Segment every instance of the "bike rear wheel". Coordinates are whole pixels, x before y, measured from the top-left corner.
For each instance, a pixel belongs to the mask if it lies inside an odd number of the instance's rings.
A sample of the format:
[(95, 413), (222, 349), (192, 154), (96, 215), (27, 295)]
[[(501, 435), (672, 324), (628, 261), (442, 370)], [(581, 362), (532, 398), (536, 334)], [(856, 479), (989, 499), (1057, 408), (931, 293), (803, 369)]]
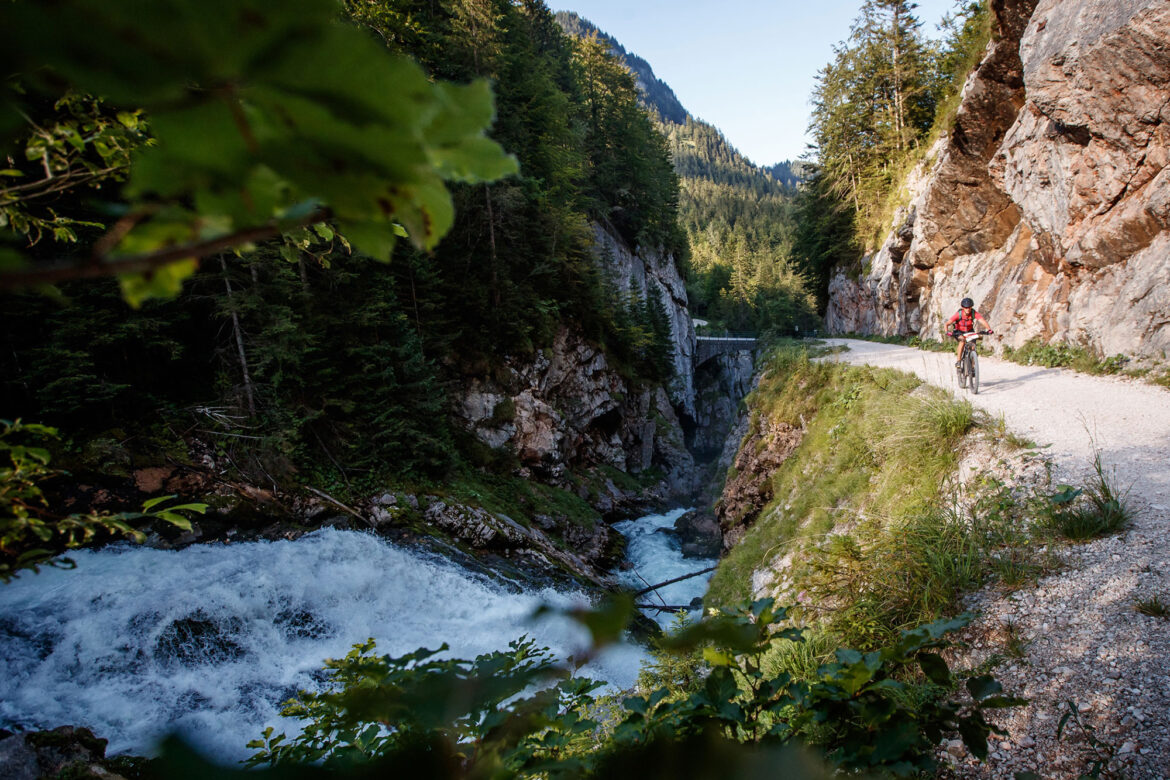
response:
[(960, 389), (965, 388), (967, 383), (966, 367), (967, 351), (968, 350), (964, 349), (961, 356), (956, 370), (957, 374), (958, 385)]

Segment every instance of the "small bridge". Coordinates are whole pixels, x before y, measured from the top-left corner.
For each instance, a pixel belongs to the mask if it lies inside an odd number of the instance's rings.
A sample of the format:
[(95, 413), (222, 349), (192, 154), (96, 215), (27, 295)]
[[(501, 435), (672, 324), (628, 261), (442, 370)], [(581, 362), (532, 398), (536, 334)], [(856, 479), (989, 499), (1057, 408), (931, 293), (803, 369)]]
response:
[(694, 363), (697, 366), (718, 355), (741, 351), (748, 351), (755, 350), (757, 346), (757, 340), (755, 334), (743, 333), (735, 333), (725, 336), (696, 336), (696, 351)]

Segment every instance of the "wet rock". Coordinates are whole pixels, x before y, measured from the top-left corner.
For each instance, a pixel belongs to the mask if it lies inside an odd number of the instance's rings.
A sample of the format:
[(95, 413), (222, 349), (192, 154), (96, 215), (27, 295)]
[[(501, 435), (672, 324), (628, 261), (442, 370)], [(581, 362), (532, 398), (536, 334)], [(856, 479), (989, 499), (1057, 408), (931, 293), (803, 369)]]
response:
[(184, 666), (194, 666), (219, 663), (240, 658), (246, 655), (246, 649), (236, 640), (243, 631), (243, 623), (237, 616), (226, 620), (216, 619), (200, 609), (189, 615), (169, 623), (159, 635), (155, 643), (154, 654), (162, 663)]
[(12, 735), (0, 741), (0, 780), (35, 780), (41, 775), (36, 752), (27, 744), (25, 735)]
[(115, 765), (132, 766), (143, 763), (142, 759), (118, 759), (111, 761), (105, 759), (107, 740), (98, 738), (86, 727), (63, 726), (49, 731), (30, 732), (12, 735), (0, 740), (0, 780), (35, 780), (39, 778), (104, 778), (108, 780), (121, 780), (122, 776), (112, 769)]
[(531, 532), (507, 516), (494, 514), (481, 508), (449, 503), (441, 500), (435, 500), (429, 504), (423, 515), (428, 523), (442, 529), (452, 536), (480, 549), (509, 547), (518, 545), (530, 537)]
[(718, 557), (723, 547), (723, 536), (718, 522), (713, 514), (705, 511), (692, 510), (680, 516), (675, 522), (674, 530), (679, 536), (682, 552), (685, 557), (708, 558)]

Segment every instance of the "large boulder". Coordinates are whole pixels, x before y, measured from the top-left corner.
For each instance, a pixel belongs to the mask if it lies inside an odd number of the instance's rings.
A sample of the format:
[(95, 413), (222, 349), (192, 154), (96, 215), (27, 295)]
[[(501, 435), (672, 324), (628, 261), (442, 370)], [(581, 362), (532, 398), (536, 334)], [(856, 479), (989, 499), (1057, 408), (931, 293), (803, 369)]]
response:
[(692, 510), (683, 514), (675, 521), (674, 530), (680, 540), (682, 556), (690, 558), (714, 558), (719, 556), (723, 549), (723, 535), (718, 521), (712, 512), (697, 510)]
[(52, 730), (12, 734), (0, 739), (0, 780), (37, 780), (41, 778), (101, 778), (105, 780), (122, 780), (121, 770), (139, 768), (146, 760), (131, 758), (105, 759), (107, 740), (96, 737), (87, 727), (63, 726)]

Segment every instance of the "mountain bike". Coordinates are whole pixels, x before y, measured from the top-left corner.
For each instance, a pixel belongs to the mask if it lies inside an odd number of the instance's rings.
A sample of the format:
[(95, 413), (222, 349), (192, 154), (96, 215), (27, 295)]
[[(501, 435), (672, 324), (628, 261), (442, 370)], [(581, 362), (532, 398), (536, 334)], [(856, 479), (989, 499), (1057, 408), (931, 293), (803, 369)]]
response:
[(978, 358), (976, 345), (980, 338), (991, 333), (991, 331), (983, 331), (959, 334), (963, 341), (962, 351), (957, 369), (959, 388), (966, 388), (973, 394), (978, 394), (979, 382), (979, 375)]

